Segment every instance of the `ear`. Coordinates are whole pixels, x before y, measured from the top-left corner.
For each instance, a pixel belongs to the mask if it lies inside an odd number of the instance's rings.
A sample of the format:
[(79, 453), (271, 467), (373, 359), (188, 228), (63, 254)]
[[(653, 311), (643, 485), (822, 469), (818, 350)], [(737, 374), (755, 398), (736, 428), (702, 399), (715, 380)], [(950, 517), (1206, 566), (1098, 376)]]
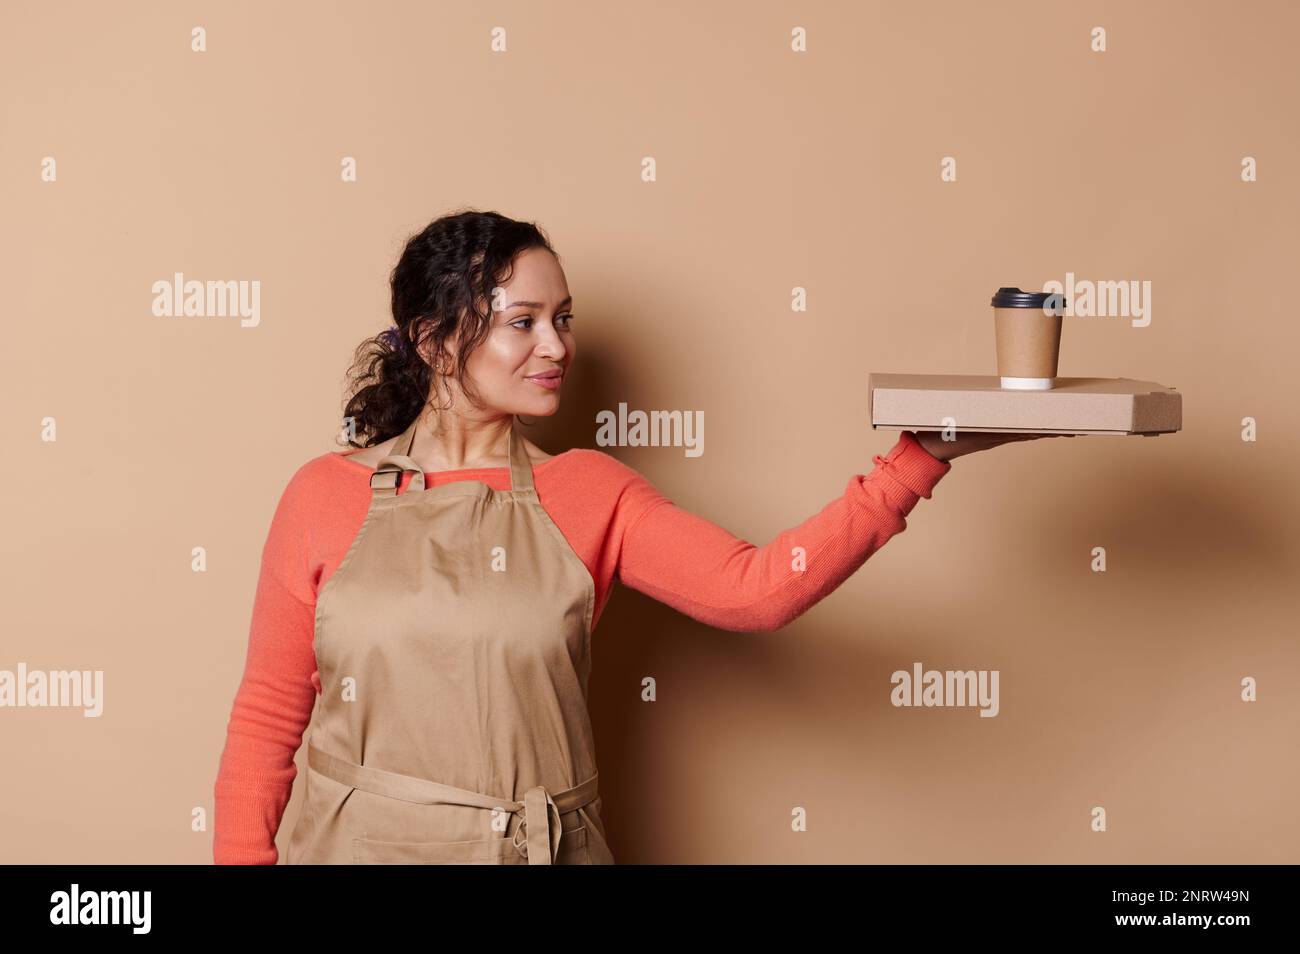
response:
[(435, 364), (434, 359), (434, 355), (436, 348), (436, 344), (431, 338), (421, 341), (417, 348), (418, 353), (425, 363), (431, 366)]
[(435, 367), (435, 353), (437, 349), (436, 343), (431, 336), (424, 339), (420, 342), (417, 350), (423, 360), (434, 369), (435, 373), (448, 374), (455, 368), (455, 363), (459, 353), (459, 341), (460, 327), (443, 344), (445, 354)]

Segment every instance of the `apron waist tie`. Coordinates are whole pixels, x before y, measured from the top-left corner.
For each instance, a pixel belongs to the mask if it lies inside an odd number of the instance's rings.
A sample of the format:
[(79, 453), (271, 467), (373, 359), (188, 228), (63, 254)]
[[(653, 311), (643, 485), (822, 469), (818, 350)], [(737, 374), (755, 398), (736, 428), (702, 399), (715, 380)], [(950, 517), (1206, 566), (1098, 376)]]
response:
[(522, 813), (522, 821), (514, 836), (513, 847), (532, 864), (552, 864), (558, 855), (563, 833), (560, 816), (582, 808), (596, 799), (598, 774), (572, 788), (554, 793), (539, 785), (526, 790), (523, 801), (504, 799), (423, 779), (360, 765), (329, 754), (309, 744), (308, 763), (312, 769), (342, 784), (374, 794), (419, 804), (452, 804)]

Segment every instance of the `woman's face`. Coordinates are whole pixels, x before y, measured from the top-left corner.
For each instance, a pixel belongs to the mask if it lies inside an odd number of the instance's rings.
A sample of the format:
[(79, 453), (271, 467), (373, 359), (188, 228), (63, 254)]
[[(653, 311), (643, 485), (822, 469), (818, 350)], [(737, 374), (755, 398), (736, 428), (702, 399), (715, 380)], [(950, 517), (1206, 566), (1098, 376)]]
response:
[[(492, 325), (487, 338), (473, 350), (466, 363), (466, 375), (487, 406), (503, 413), (536, 416), (552, 416), (559, 408), (563, 377), (574, 359), (576, 343), (570, 327), (571, 299), (564, 274), (555, 256), (543, 249), (530, 249), (516, 257), (510, 279), (497, 290), (492, 306)], [(548, 384), (538, 383), (537, 376), (558, 374)], [(454, 388), (454, 378), (446, 382)]]

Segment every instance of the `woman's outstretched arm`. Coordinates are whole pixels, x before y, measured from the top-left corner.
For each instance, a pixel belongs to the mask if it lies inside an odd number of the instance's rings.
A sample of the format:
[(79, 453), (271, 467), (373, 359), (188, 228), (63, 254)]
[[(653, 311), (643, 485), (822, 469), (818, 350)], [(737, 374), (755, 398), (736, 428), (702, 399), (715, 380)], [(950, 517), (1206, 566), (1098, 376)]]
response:
[(783, 627), (834, 590), (890, 539), (906, 528), (906, 516), (953, 466), (933, 456), (906, 430), (887, 456), (875, 455), (872, 473), (850, 477), (845, 492), (799, 525), (786, 530), (764, 546), (755, 546), (704, 518), (677, 506), (643, 478), (633, 484), (640, 513), (623, 535), (618, 566), (618, 577), (627, 585), (709, 625), (730, 631), (765, 632)]

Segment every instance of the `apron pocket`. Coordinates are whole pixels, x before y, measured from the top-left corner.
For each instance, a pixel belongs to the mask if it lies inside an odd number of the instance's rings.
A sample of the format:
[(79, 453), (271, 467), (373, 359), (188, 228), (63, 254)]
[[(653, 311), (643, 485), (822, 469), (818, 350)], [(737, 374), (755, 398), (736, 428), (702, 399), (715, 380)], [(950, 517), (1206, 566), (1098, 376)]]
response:
[[(580, 865), (591, 865), (590, 851), (587, 837), (588, 833), (585, 825), (564, 831), (555, 864)], [(528, 859), (520, 859), (526, 863)]]
[[(505, 837), (453, 842), (403, 842), (383, 841), (357, 837), (352, 839), (354, 864), (484, 864), (527, 863), (527, 859), (519, 855), (511, 840)], [(564, 831), (556, 864), (591, 864), (585, 826)]]
[(353, 855), (355, 864), (501, 864), (505, 850), (515, 851), (509, 841), (502, 837), (456, 842), (390, 842), (355, 837), (353, 841)]

